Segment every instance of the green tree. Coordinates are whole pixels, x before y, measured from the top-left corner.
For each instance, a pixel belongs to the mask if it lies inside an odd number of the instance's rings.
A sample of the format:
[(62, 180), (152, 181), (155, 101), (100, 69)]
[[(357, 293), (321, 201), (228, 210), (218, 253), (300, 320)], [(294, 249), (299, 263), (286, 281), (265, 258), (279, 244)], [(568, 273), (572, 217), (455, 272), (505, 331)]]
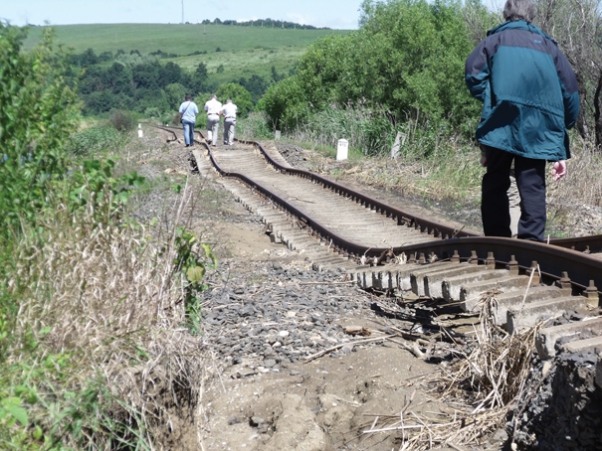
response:
[(252, 97), (253, 103), (256, 104), (268, 88), (268, 83), (265, 79), (255, 74), (248, 79), (244, 77), (238, 80), (238, 83), (250, 92)]
[(271, 86), (267, 91), (258, 104), (258, 108), (266, 113), (271, 127), (275, 130), (291, 130), (298, 126), (307, 122), (310, 110), (306, 94), (297, 77), (293, 76)]
[(201, 62), (197, 67), (191, 77), (190, 82), (190, 87), (192, 92), (197, 94), (206, 90), (208, 78), (209, 78), (207, 68), (205, 63)]
[[(423, 120), (451, 120), (456, 125), (478, 114), (478, 106), (470, 97), (464, 85), (464, 61), (474, 46), (473, 32), (467, 28), (465, 17), (466, 8), (456, 0), (437, 0), (431, 3), (424, 0), (393, 0), (385, 1), (367, 0), (362, 3), (361, 26), (359, 30), (344, 37), (329, 37), (317, 43), (302, 57), (297, 71), (298, 81), (312, 108), (323, 109), (333, 102), (343, 106), (350, 104), (362, 105), (391, 112), (394, 121), (409, 117), (419, 117)], [(470, 4), (471, 12), (475, 12), (475, 0)]]
[(182, 85), (178, 83), (173, 83), (166, 86), (164, 90), (166, 95), (166, 99), (168, 103), (172, 106), (172, 110), (177, 110), (181, 104), (184, 100), (186, 92), (186, 88)]
[(224, 104), (227, 99), (231, 99), (238, 108), (238, 113), (239, 117), (246, 117), (253, 108), (253, 104), (251, 94), (241, 85), (234, 83), (229, 83), (221, 86), (216, 94)]
[(302, 58), (297, 71), (298, 80), (306, 93), (307, 99), (314, 108), (323, 109), (332, 101), (340, 100), (342, 104), (346, 104), (345, 93), (337, 94), (338, 87), (345, 72), (350, 70), (353, 64), (348, 58), (354, 58), (354, 54), (348, 51), (354, 46), (354, 38), (350, 36), (330, 36), (319, 41), (308, 49)]
[(23, 42), (27, 34), (27, 30), (0, 23), (0, 192), (1, 230), (6, 234), (8, 222), (18, 226), (20, 219), (34, 217), (36, 209), (41, 207), (53, 179), (65, 175), (67, 163), (63, 146), (69, 134), (78, 123), (78, 99), (76, 93), (66, 82), (66, 75), (69, 70), (68, 55), (53, 49), (53, 29), (45, 29), (41, 43), (30, 51), (23, 51)]

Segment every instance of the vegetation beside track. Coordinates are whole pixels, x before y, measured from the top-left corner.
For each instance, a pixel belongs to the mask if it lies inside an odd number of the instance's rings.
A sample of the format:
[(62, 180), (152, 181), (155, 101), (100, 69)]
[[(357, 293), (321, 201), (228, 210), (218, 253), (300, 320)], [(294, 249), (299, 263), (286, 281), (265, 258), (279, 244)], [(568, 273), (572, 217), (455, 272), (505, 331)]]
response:
[[(0, 449), (25, 450), (106, 449), (152, 449), (157, 426), (166, 422), (167, 409), (185, 400), (192, 410), (197, 403), (204, 362), (201, 338), (197, 335), (200, 312), (196, 294), (202, 287), (204, 272), (218, 263), (208, 247), (199, 244), (194, 236), (181, 226), (177, 209), (173, 221), (155, 227), (141, 224), (128, 214), (127, 201), (147, 183), (140, 175), (119, 171), (107, 152), (122, 147), (127, 138), (114, 128), (91, 127), (69, 137), (79, 122), (78, 99), (66, 81), (67, 56), (55, 50), (50, 29), (40, 44), (29, 51), (23, 51), (23, 30), (0, 24), (0, 135), (0, 227)], [(116, 117), (114, 124), (127, 123)]]

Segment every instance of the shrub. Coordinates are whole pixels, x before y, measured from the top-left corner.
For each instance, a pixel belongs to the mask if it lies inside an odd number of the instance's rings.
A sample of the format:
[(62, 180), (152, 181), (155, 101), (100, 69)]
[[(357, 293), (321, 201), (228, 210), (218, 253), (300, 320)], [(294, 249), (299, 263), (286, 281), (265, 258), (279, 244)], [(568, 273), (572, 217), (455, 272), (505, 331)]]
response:
[(144, 115), (149, 118), (157, 118), (161, 117), (161, 113), (159, 109), (156, 107), (149, 107), (144, 111)]
[(133, 113), (120, 110), (112, 111), (109, 120), (109, 124), (117, 130), (123, 132), (134, 130), (136, 127), (138, 122), (136, 118)]
[(310, 110), (306, 100), (306, 94), (299, 82), (297, 77), (293, 76), (283, 80), (271, 86), (259, 102), (258, 109), (265, 112), (271, 128), (275, 130), (292, 130), (296, 127), (306, 124), (310, 114)]
[(7, 236), (11, 225), (20, 228), (23, 219), (34, 219), (36, 212), (44, 203), (53, 180), (62, 178), (67, 170), (67, 164), (64, 144), (71, 130), (75, 128), (78, 119), (77, 96), (65, 81), (70, 68), (66, 54), (53, 50), (53, 29), (44, 28), (42, 43), (26, 53), (22, 47), (28, 30), (6, 25), (0, 21), (0, 100), (0, 148), (4, 154), (0, 166), (0, 237)]
[(465, 6), (452, 0), (440, 0), (433, 2), (422, 0), (401, 0), (382, 2), (368, 0), (362, 3), (362, 24), (359, 30), (343, 37), (329, 37), (312, 46), (301, 59), (297, 72), (300, 85), (312, 107), (319, 109), (328, 108), (330, 104), (346, 105), (350, 102), (388, 111), (394, 116), (395, 121), (402, 121), (406, 116), (417, 117), (424, 122), (446, 120), (458, 125), (478, 114), (479, 106), (470, 96), (464, 82), (464, 62), (474, 45), (473, 38), (463, 14)]
[(216, 94), (224, 105), (227, 99), (231, 99), (238, 109), (238, 115), (243, 118), (246, 117), (253, 108), (253, 105), (251, 95), (243, 86), (235, 83), (229, 83), (221, 86)]

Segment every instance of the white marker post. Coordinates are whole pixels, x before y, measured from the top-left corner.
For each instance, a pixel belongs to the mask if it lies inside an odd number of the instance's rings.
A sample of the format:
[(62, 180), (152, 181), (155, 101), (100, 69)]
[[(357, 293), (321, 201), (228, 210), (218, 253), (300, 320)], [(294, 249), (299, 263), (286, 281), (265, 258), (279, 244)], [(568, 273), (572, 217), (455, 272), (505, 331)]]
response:
[(143, 130), (141, 128), (141, 124), (139, 124), (138, 127), (138, 137), (141, 138), (143, 137)]
[(280, 140), (281, 136), (281, 131), (279, 130), (275, 130), (275, 140)]
[(342, 160), (346, 160), (348, 157), (348, 141), (345, 139), (340, 139), (338, 140), (337, 151), (336, 159), (337, 161)]
[(397, 159), (400, 153), (400, 149), (403, 145), (404, 146), (407, 135), (401, 132), (398, 132), (395, 139), (393, 146), (391, 150), (391, 158), (393, 159)]

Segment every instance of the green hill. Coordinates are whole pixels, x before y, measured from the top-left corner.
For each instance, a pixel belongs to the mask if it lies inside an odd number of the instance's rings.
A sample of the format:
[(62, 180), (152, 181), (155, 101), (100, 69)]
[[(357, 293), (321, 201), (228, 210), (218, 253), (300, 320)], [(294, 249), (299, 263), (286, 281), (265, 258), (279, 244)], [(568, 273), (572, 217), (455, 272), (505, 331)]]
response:
[[(308, 46), (324, 36), (335, 34), (347, 34), (347, 30), (336, 30), (320, 29), (312, 30), (208, 24), (185, 25), (177, 24), (98, 24), (94, 25), (71, 25), (55, 26), (57, 43), (73, 49), (74, 53), (81, 53), (90, 47), (97, 54), (122, 50), (127, 54), (137, 50), (143, 56), (159, 50), (165, 54), (179, 55), (176, 57), (164, 58), (164, 62), (173, 61), (185, 69), (193, 69), (201, 61), (205, 63), (210, 72), (215, 72), (219, 66), (223, 66), (223, 77), (242, 76), (250, 74), (267, 75), (273, 65), (281, 74), (293, 67), (295, 62)], [(40, 38), (43, 27), (32, 27), (25, 48), (32, 47)]]
[[(91, 47), (97, 53), (108, 51), (115, 52), (120, 49), (128, 53), (134, 49), (144, 54), (159, 50), (167, 53), (188, 54), (197, 51), (214, 52), (217, 47), (226, 52), (248, 50), (258, 48), (275, 49), (285, 47), (303, 48), (322, 37), (333, 34), (345, 34), (349, 31), (320, 29), (316, 30), (286, 29), (266, 27), (232, 26), (208, 24), (185, 25), (175, 24), (99, 24), (95, 25), (71, 25), (55, 26), (57, 42), (74, 49), (77, 54)], [(42, 27), (32, 27), (26, 47), (33, 45), (40, 38)]]

